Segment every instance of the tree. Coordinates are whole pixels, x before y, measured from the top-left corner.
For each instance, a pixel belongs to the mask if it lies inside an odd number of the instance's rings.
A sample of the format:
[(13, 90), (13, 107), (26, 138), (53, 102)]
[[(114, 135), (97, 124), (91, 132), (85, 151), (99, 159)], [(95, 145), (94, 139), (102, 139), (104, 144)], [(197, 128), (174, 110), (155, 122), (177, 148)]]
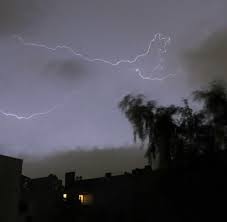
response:
[(202, 139), (201, 135), (204, 135), (203, 126), (204, 128), (204, 119), (205, 119), (204, 115), (202, 111), (196, 112), (195, 113), (189, 105), (188, 100), (184, 99), (183, 101), (184, 105), (183, 107), (179, 107), (179, 113), (178, 130), (177, 134), (180, 139), (181, 143), (181, 147), (177, 148), (182, 150), (180, 152), (181, 155), (177, 155), (176, 159), (180, 161), (184, 161), (189, 159), (194, 156), (197, 156), (200, 151), (201, 146), (203, 142)]
[(178, 107), (171, 105), (172, 106), (164, 107), (157, 107), (155, 115), (155, 118), (154, 131), (153, 131), (159, 156), (159, 166), (160, 168), (164, 168), (169, 167), (171, 162), (175, 157), (174, 152), (175, 154), (174, 146), (175, 148), (174, 143), (175, 145), (177, 139), (178, 139), (176, 135), (177, 130), (177, 126), (173, 117), (178, 111)]
[(209, 126), (209, 136), (214, 139), (213, 140), (211, 145), (210, 143), (209, 150), (210, 152), (214, 152), (219, 150), (223, 148), (224, 144), (224, 138), (225, 134), (224, 130), (226, 125), (227, 125), (227, 97), (226, 90), (224, 86), (221, 82), (215, 81), (210, 83), (208, 88), (204, 90), (198, 90), (194, 92), (193, 93), (194, 98), (195, 100), (203, 103), (203, 107), (202, 110), (207, 120), (205, 125)]
[[(154, 111), (156, 107), (156, 102), (154, 101), (145, 102), (145, 99), (143, 95), (131, 96), (133, 95), (126, 95), (119, 104), (119, 107), (121, 110), (126, 116), (130, 123), (132, 124), (134, 137), (134, 142), (136, 142), (138, 138), (142, 143), (143, 146), (146, 139), (148, 139), (148, 147), (149, 153), (153, 155), (155, 158), (155, 148), (153, 131), (154, 129), (154, 117), (155, 119)], [(150, 163), (151, 165), (152, 160), (151, 156), (148, 157)]]
[(196, 112), (189, 106), (188, 100), (183, 100), (184, 106), (177, 106), (173, 105), (169, 106), (158, 106), (155, 100), (147, 101), (143, 95), (139, 95), (135, 96), (127, 94), (119, 104), (119, 107), (126, 116), (133, 128), (134, 138), (135, 143), (138, 139), (142, 142), (142, 146), (147, 145), (146, 155), (149, 162), (152, 166), (152, 160), (156, 159), (158, 153), (159, 159), (159, 168), (165, 168), (171, 166), (183, 166), (199, 155), (215, 152), (223, 148), (225, 133), (225, 127), (227, 124), (227, 95), (224, 86), (217, 82), (212, 82), (207, 89), (193, 92), (194, 99), (203, 103), (202, 109)]
[(136, 142), (138, 137), (143, 145), (147, 141), (147, 149), (146, 156), (150, 164), (152, 165), (152, 159), (156, 159), (156, 153), (160, 154), (159, 155), (159, 167), (166, 167), (170, 164), (171, 156), (171, 146), (173, 142), (172, 140), (173, 136), (176, 131), (176, 127), (173, 119), (173, 115), (177, 112), (177, 107), (173, 106), (165, 107), (157, 107), (156, 102), (152, 100), (153, 101), (146, 101), (143, 95), (132, 96), (127, 94), (119, 104), (120, 109), (122, 110), (132, 125), (134, 134), (134, 141)]

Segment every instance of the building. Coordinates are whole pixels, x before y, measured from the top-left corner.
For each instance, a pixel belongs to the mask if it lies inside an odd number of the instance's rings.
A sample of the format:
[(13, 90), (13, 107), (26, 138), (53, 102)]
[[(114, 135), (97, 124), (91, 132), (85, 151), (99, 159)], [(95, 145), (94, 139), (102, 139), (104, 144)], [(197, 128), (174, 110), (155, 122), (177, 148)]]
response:
[(158, 172), (156, 173), (152, 171), (150, 166), (148, 166), (143, 169), (136, 169), (131, 172), (120, 175), (112, 176), (111, 173), (106, 173), (104, 177), (83, 180), (81, 177), (75, 177), (75, 173), (73, 172), (66, 173), (65, 180), (65, 190), (63, 196), (64, 201), (70, 203), (71, 208), (68, 212), (70, 216), (79, 221), (91, 221), (89, 220), (98, 221), (145, 221), (145, 217), (149, 218), (149, 215), (146, 215), (145, 211), (150, 211), (151, 199), (155, 200), (153, 192), (151, 188), (157, 184), (157, 176)]
[(0, 209), (0, 221), (5, 222), (14, 222), (18, 221), (18, 218), (19, 214), (18, 209), (20, 193), (20, 181), (22, 170), (22, 160), (6, 156), (0, 155)]
[(50, 174), (49, 176), (40, 178), (31, 179), (27, 177), (23, 176), (22, 179), (21, 188), (20, 211), (20, 222), (37, 222), (41, 221), (44, 222), (57, 221), (61, 215), (60, 215), (62, 207), (62, 198), (63, 190), (62, 181), (57, 178), (57, 176)]

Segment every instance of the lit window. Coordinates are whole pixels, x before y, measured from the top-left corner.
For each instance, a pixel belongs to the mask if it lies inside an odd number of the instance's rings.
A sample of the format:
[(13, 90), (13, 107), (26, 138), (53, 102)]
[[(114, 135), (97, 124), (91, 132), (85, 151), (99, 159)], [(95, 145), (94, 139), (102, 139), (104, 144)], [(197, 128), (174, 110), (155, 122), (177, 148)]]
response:
[(84, 195), (79, 195), (79, 199), (82, 204), (84, 201)]
[(67, 194), (65, 192), (63, 195), (64, 200), (65, 199), (67, 199)]
[(81, 204), (86, 205), (88, 205), (92, 204), (93, 200), (93, 196), (89, 194), (80, 194), (78, 199), (80, 200)]

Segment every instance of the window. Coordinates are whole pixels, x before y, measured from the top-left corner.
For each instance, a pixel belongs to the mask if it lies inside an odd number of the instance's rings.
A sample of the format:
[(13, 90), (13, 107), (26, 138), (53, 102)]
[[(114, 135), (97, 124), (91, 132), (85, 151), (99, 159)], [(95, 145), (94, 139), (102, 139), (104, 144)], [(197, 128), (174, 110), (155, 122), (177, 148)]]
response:
[(82, 204), (84, 201), (84, 195), (79, 195), (79, 199)]
[(93, 201), (93, 196), (90, 194), (79, 194), (79, 196), (78, 197), (82, 205), (91, 205)]

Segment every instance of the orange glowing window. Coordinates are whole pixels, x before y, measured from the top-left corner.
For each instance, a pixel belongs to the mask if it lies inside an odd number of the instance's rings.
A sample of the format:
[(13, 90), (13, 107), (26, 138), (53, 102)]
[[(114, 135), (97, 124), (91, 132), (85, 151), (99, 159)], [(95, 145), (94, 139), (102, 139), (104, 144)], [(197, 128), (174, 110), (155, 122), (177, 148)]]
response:
[(84, 195), (79, 195), (79, 199), (82, 204), (84, 201)]
[(79, 197), (79, 199), (82, 205), (91, 205), (93, 201), (93, 196), (90, 194), (80, 194)]

